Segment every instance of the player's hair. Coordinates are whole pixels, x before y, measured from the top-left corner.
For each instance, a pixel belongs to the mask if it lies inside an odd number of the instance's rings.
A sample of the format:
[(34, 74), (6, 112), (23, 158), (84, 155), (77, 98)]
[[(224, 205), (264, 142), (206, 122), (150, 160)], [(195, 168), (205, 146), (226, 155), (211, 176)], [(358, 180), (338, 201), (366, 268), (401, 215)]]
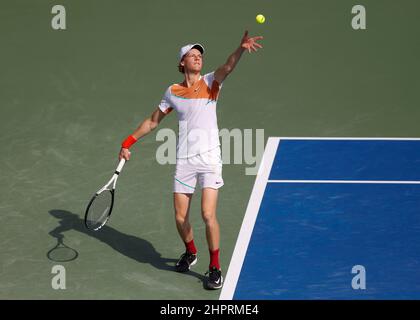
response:
[(178, 70), (179, 72), (184, 74), (185, 72), (184, 68), (180, 63), (178, 66)]
[(178, 66), (178, 70), (179, 72), (184, 74), (185, 73), (185, 69), (184, 66), (181, 65), (181, 62), (179, 62)]

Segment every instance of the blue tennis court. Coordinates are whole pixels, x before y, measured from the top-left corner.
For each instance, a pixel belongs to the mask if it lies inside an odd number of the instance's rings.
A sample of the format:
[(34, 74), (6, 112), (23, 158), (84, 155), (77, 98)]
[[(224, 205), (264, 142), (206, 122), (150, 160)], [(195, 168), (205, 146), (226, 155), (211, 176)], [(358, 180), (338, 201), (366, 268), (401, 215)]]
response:
[[(269, 138), (228, 271), (220, 299), (420, 299), (420, 139), (322, 138)], [(355, 276), (362, 283), (360, 278), (363, 274), (363, 286), (354, 286)], [(360, 274), (360, 265), (364, 270)], [(357, 272), (352, 269), (359, 268)]]

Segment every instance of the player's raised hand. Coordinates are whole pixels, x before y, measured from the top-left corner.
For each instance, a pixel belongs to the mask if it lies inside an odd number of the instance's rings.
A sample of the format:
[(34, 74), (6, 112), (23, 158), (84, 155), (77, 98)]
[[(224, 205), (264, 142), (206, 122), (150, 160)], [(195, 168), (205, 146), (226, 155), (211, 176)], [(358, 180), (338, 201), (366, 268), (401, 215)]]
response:
[(261, 44), (257, 43), (257, 40), (259, 40), (263, 39), (263, 36), (249, 37), (248, 36), (248, 31), (245, 31), (244, 35), (241, 41), (241, 47), (247, 50), (248, 50), (249, 53), (251, 53), (251, 51), (257, 51), (257, 47), (259, 48), (263, 48)]

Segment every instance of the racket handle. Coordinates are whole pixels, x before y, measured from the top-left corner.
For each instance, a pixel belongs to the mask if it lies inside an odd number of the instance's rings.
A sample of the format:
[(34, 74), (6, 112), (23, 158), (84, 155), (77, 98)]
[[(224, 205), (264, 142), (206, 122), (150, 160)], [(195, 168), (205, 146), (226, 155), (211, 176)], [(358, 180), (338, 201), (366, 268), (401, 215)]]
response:
[(120, 173), (126, 161), (124, 158), (122, 158), (119, 163), (116, 170), (116, 173)]

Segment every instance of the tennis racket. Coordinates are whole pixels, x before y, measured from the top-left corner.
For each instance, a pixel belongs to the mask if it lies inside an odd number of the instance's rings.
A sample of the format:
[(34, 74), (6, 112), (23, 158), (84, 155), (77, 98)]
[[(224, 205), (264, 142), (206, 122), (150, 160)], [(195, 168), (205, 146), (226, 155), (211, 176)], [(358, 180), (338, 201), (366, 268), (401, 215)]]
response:
[(85, 225), (88, 229), (96, 231), (103, 227), (108, 221), (113, 208), (115, 193), (115, 189), (117, 180), (120, 173), (126, 161), (123, 157), (120, 161), (114, 174), (107, 184), (97, 191), (90, 201), (87, 207), (85, 214)]

